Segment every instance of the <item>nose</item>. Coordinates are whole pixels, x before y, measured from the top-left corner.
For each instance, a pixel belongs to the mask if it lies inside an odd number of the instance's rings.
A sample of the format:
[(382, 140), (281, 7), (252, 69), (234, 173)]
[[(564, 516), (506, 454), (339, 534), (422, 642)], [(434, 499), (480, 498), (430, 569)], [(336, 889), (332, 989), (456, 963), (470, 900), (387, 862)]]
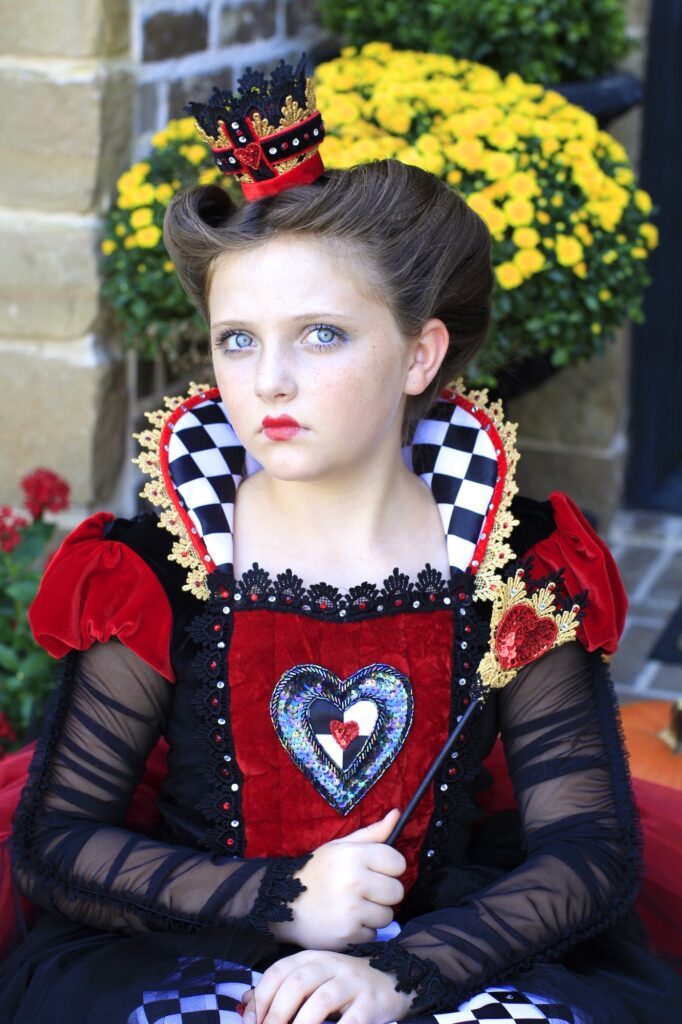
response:
[(255, 389), (257, 396), (267, 401), (281, 398), (291, 398), (296, 394), (297, 389), (293, 364), (293, 356), (283, 344), (263, 344), (259, 352), (255, 378)]

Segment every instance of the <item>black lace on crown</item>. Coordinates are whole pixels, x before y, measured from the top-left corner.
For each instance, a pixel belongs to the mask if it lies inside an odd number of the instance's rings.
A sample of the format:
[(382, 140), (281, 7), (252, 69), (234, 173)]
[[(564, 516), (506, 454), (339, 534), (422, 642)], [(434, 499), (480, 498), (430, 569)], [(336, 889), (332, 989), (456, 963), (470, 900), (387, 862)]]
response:
[(294, 69), (283, 60), (272, 70), (269, 81), (264, 72), (248, 67), (237, 81), (237, 93), (215, 87), (207, 103), (190, 102), (184, 110), (193, 116), (201, 128), (208, 136), (217, 137), (220, 131), (220, 125), (227, 118), (245, 118), (257, 111), (273, 125), (279, 125), (282, 107), (289, 96), (301, 107), (305, 109), (307, 100), (306, 94), (307, 82), (307, 55), (303, 53)]

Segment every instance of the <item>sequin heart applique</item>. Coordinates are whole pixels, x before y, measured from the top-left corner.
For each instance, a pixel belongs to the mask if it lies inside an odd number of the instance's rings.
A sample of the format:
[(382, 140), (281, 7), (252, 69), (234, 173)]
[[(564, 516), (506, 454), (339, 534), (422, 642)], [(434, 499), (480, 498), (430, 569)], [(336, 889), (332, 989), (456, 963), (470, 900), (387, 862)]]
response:
[(284, 673), (274, 689), (270, 704), (271, 718), (280, 740), (294, 762), (324, 799), (341, 814), (348, 814), (384, 773), (400, 751), (411, 725), (413, 713), (413, 696), (409, 679), (390, 665), (376, 664), (365, 667), (344, 680), (319, 665), (303, 663)]
[(557, 637), (558, 627), (553, 618), (544, 618), (539, 616), (531, 604), (519, 604), (511, 607), (502, 618), (497, 630), (495, 642), (498, 660), (504, 670), (519, 668), (541, 656), (552, 648)]
[(256, 142), (252, 142), (240, 148), (236, 152), (241, 162), (250, 168), (255, 169), (260, 165), (262, 158), (262, 150), (260, 144)]

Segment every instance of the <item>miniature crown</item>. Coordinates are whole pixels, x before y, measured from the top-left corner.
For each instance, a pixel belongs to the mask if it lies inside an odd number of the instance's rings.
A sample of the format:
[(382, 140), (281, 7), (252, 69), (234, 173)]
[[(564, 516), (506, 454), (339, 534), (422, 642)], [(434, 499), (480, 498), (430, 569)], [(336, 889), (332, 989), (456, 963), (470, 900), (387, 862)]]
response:
[(211, 148), (217, 165), (224, 174), (237, 174), (246, 199), (250, 201), (274, 194), (286, 188), (311, 183), (323, 173), (324, 166), (317, 150), (324, 137), (324, 125), (316, 104), (312, 78), (306, 76), (306, 55), (303, 53), (295, 69), (281, 60), (268, 80), (262, 72), (247, 68), (237, 83), (237, 94), (215, 88), (207, 104), (192, 102), (185, 108), (195, 119), (200, 136)]

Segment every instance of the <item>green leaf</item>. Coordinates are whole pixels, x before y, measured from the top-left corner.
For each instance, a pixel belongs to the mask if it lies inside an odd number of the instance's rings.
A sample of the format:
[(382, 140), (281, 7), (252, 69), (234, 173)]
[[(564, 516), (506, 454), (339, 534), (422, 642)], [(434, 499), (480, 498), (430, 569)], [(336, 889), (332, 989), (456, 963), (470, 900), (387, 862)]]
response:
[(28, 579), (24, 579), (13, 583), (6, 587), (6, 593), (15, 600), (25, 605), (29, 605), (33, 600), (36, 594), (38, 585), (36, 581)]
[(4, 644), (0, 644), (0, 668), (13, 673), (18, 671), (19, 667), (19, 659), (15, 651), (10, 647)]

